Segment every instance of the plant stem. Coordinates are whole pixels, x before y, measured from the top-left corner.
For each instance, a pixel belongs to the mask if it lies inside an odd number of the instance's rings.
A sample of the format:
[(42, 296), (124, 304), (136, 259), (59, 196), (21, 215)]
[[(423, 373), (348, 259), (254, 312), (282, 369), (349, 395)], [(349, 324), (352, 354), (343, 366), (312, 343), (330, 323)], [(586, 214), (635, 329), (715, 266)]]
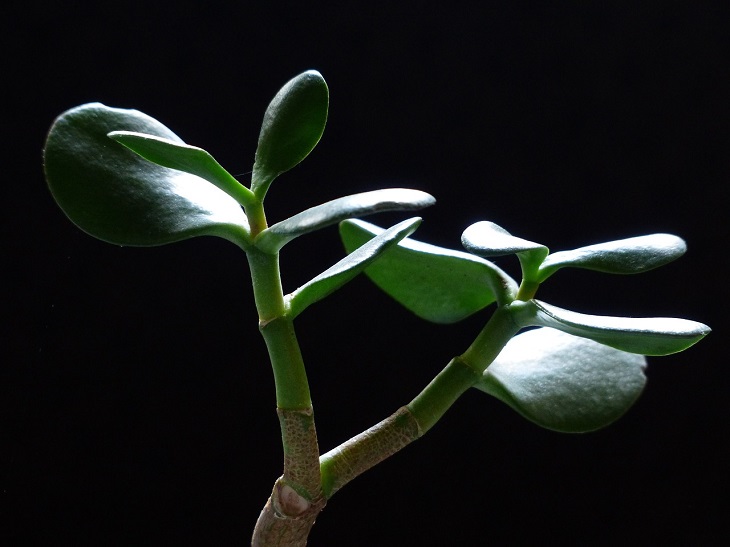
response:
[(259, 329), (267, 345), (275, 380), (277, 407), (283, 409), (292, 409), (301, 410), (311, 408), (311, 399), (303, 360), (292, 321), (287, 317), (280, 277), (278, 255), (265, 253), (254, 248), (247, 253), (253, 284), (255, 301), (259, 316)]
[(406, 406), (376, 425), (325, 454), (320, 459), (321, 472), (324, 495), (328, 499), (348, 482), (403, 448), (427, 432), (445, 413), (464, 392), (474, 385), (512, 337), (520, 330), (520, 326), (514, 321), (512, 308), (508, 305), (498, 308), (472, 344), (462, 355), (451, 360), (443, 370)]
[(523, 279), (517, 294), (515, 298), (516, 300), (527, 301), (533, 299), (540, 285), (540, 283), (536, 281), (528, 281)]
[(287, 411), (279, 409), (278, 412), (281, 426), (284, 449), (284, 474), (276, 481), (271, 495), (260, 515), (253, 533), (252, 547), (295, 547), (304, 546), (316, 518), (326, 504), (326, 499), (322, 493), (318, 459), (319, 455), (312, 411)]
[(515, 321), (514, 314), (525, 304), (519, 300), (509, 305), (498, 308), (474, 341), (466, 351), (461, 355), (461, 359), (471, 367), (478, 371), (480, 376), (499, 354), (507, 343), (523, 327)]
[(327, 499), (331, 498), (339, 489), (353, 479), (397, 452), (422, 435), (417, 422), (408, 407), (401, 407), (398, 411), (384, 420), (323, 455), (320, 460), (323, 493)]
[(253, 247), (247, 253), (253, 284), (255, 301), (259, 316), (259, 328), (266, 343), (274, 375), (278, 416), (281, 428), (284, 457), (284, 473), (276, 482), (271, 495), (260, 515), (253, 533), (252, 545), (257, 547), (284, 546), (303, 546), (316, 517), (327, 502), (322, 494), (319, 459), (319, 450), (308, 382), (303, 360), (292, 321), (287, 315), (280, 278), (278, 254), (265, 253)]

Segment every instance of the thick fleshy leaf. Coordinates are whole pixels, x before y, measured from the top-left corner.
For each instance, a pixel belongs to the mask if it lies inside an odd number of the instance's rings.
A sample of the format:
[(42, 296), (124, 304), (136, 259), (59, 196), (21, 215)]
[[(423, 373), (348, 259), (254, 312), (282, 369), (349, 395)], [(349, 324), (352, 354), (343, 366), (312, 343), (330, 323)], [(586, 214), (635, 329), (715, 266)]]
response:
[(273, 225), (259, 234), (254, 242), (259, 249), (272, 253), (277, 252), (288, 242), (299, 236), (337, 223), (345, 219), (363, 216), (385, 211), (417, 210), (434, 204), (435, 200), (431, 195), (417, 190), (394, 188), (373, 191), (347, 196), (313, 207)]
[(521, 264), (524, 280), (529, 282), (536, 281), (538, 268), (548, 254), (549, 250), (546, 246), (513, 236), (507, 231), (493, 222), (487, 221), (480, 221), (468, 227), (462, 234), (462, 244), (470, 252), (482, 257), (493, 257), (511, 254), (516, 254)]
[(523, 333), (510, 340), (498, 357), (486, 370), (481, 381), (475, 387), (500, 399), (526, 418), (545, 428), (563, 432), (587, 432), (607, 426), (625, 413), (641, 394), (646, 381), (644, 373), (646, 362), (643, 356), (618, 350), (593, 341), (548, 328), (540, 328)]
[(200, 235), (217, 235), (243, 246), (248, 236), (248, 224), (242, 209), (237, 202), (218, 188), (197, 176), (153, 164), (108, 137), (108, 133), (118, 130), (149, 134), (175, 142), (182, 142), (173, 132), (156, 120), (138, 111), (112, 108), (96, 103), (75, 107), (57, 118), (49, 132), (44, 149), (45, 173), (52, 195), (66, 215), (81, 229), (102, 240), (121, 245), (149, 246), (164, 244)]
[(213, 184), (238, 201), (242, 205), (248, 205), (254, 202), (255, 198), (252, 192), (233, 177), (206, 151), (200, 148), (192, 146), (153, 135), (124, 131), (113, 131), (107, 136), (117, 141), (147, 160), (162, 166), (178, 170), (198, 176)]
[[(498, 298), (505, 303), (513, 299), (517, 289), (516, 283), (494, 264), (469, 254), (423, 243), (410, 238), (406, 238), (365, 270), (366, 275), (385, 292), (421, 318), (438, 323), (451, 323), (459, 321), (491, 304)], [(351, 253), (384, 230), (362, 220), (347, 220), (340, 223), (340, 234), (347, 251)]]
[(493, 222), (485, 221), (480, 221), (468, 227), (462, 234), (462, 243), (469, 252), (484, 257), (494, 257), (530, 251), (540, 251), (547, 255), (547, 248), (543, 245), (513, 236), (507, 231)]
[(295, 317), (311, 304), (322, 299), (341, 287), (352, 279), (404, 238), (413, 233), (421, 222), (421, 218), (414, 218), (399, 223), (385, 231), (358, 248), (324, 272), (293, 292), (289, 298), (289, 306), (291, 318)]
[(690, 320), (675, 318), (643, 318), (588, 315), (566, 310), (534, 300), (525, 303), (515, 315), (517, 321), (524, 326), (542, 326), (551, 327), (578, 336), (591, 339), (606, 345), (628, 352), (646, 355), (666, 355), (682, 351), (696, 343), (711, 331), (707, 325)]
[(659, 233), (587, 246), (572, 250), (557, 252), (549, 255), (540, 266), (539, 275), (541, 283), (559, 269), (565, 267), (575, 267), (617, 274), (628, 274), (639, 273), (659, 267), (679, 258), (686, 252), (686, 244), (682, 239), (674, 235)]
[(271, 182), (278, 175), (294, 167), (308, 155), (320, 140), (327, 120), (329, 95), (327, 84), (320, 73), (311, 69), (297, 76), (285, 84), (270, 103), (265, 113), (259, 137), (253, 173), (252, 189), (258, 197), (262, 198)]

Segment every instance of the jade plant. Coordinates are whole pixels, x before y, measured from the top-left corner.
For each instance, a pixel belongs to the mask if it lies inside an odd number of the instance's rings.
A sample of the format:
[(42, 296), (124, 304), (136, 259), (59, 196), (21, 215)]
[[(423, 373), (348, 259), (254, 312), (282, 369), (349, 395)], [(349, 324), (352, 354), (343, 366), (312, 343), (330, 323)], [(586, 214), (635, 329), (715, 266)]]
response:
[[(345, 196), (305, 210), (289, 218), (269, 224), (263, 202), (272, 182), (304, 159), (320, 141), (328, 115), (329, 89), (319, 72), (309, 70), (288, 81), (274, 97), (264, 114), (249, 187), (241, 183), (204, 150), (187, 144), (160, 122), (138, 111), (112, 108), (95, 102), (63, 112), (51, 126), (44, 149), (45, 174), (52, 196), (71, 221), (88, 234), (116, 245), (156, 246), (206, 234), (225, 238), (247, 254), (259, 324), (272, 365), (283, 450), (283, 474), (275, 482), (253, 532), (253, 546), (303, 546), (317, 516), (334, 494), (351, 480), (425, 434), (466, 390), (474, 388), (493, 396), (539, 426), (562, 432), (587, 432), (603, 428), (624, 414), (640, 395), (645, 384), (646, 357), (671, 354), (691, 347), (711, 330), (704, 324), (679, 318), (635, 318), (586, 315), (535, 299), (539, 286), (563, 268), (580, 268), (615, 274), (635, 274), (656, 268), (679, 258), (686, 250), (684, 241), (675, 235), (653, 234), (551, 253), (545, 245), (517, 237), (492, 222), (482, 221), (467, 227), (460, 238), (466, 252), (438, 247), (410, 238), (422, 219), (410, 218), (385, 229), (360, 219), (382, 211), (414, 211), (435, 203), (434, 197), (414, 189), (391, 188)], [(494, 310), (470, 346), (457, 356), (413, 399), (384, 420), (326, 453), (320, 452), (304, 360), (295, 333), (295, 318), (363, 272), (389, 296), (424, 320), (452, 324), (494, 305)], [(283, 291), (279, 265), (279, 253), (292, 239), (338, 224), (346, 256), (292, 292)], [(523, 275), (519, 283), (489, 259), (501, 255), (516, 255)]]

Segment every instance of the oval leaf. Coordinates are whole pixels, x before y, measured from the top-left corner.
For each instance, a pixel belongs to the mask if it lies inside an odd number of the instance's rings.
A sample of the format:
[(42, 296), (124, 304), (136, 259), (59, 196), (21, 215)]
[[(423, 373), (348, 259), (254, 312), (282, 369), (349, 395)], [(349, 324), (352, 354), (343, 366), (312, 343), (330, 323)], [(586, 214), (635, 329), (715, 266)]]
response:
[(198, 176), (213, 184), (235, 199), (242, 205), (251, 205), (255, 200), (253, 193), (232, 176), (206, 151), (200, 148), (152, 135), (125, 131), (112, 131), (108, 136), (149, 161), (162, 166), (178, 170)]
[(524, 325), (542, 326), (551, 327), (578, 336), (588, 338), (609, 346), (628, 352), (646, 355), (666, 355), (682, 351), (696, 343), (710, 332), (710, 328), (702, 323), (678, 318), (634, 318), (588, 315), (562, 309), (533, 299), (526, 303), (517, 314), (517, 320)]
[(414, 218), (399, 223), (375, 237), (360, 247), (328, 269), (292, 293), (289, 298), (290, 316), (294, 318), (310, 305), (322, 299), (344, 285), (404, 238), (413, 233), (421, 222), (421, 218)]
[(72, 222), (91, 235), (114, 244), (142, 246), (160, 245), (200, 235), (216, 235), (230, 240), (239, 245), (245, 245), (248, 229), (246, 217), (237, 202), (219, 189), (199, 177), (153, 164), (108, 137), (108, 133), (117, 130), (145, 133), (176, 142), (183, 142), (164, 125), (139, 111), (111, 108), (98, 103), (92, 103), (71, 109), (57, 118), (50, 130), (44, 149), (44, 166), (47, 181), (53, 197)]
[(305, 158), (318, 143), (323, 133), (327, 118), (329, 95), (327, 84), (319, 72), (311, 70), (297, 76), (285, 84), (270, 103), (265, 113), (259, 137), (254, 166), (252, 189), (256, 195), (262, 198), (272, 180), (281, 173), (291, 169)]
[(379, 190), (352, 195), (333, 200), (306, 210), (283, 221), (273, 225), (259, 234), (255, 241), (256, 246), (265, 252), (274, 253), (280, 250), (285, 244), (299, 236), (328, 226), (349, 218), (363, 216), (385, 211), (417, 210), (435, 204), (435, 199), (429, 194), (416, 190), (395, 188)]
[(510, 254), (516, 254), (520, 262), (523, 275), (523, 283), (527, 282), (531, 283), (537, 281), (538, 268), (550, 251), (543, 245), (513, 236), (495, 223), (487, 221), (481, 221), (470, 226), (462, 233), (462, 244), (471, 253), (484, 257), (492, 257)]
[(661, 233), (625, 239), (587, 246), (572, 250), (556, 252), (548, 256), (540, 267), (539, 274), (541, 283), (557, 270), (564, 267), (575, 267), (617, 274), (628, 274), (639, 273), (659, 267), (679, 258), (686, 252), (686, 244), (682, 239), (674, 235)]
[[(501, 300), (506, 301), (513, 299), (517, 289), (516, 284), (512, 279), (493, 264), (469, 254), (442, 248), (406, 238), (365, 270), (366, 275), (385, 292), (421, 318), (438, 323), (453, 323), (461, 320), (493, 303), (498, 295)], [(384, 230), (362, 220), (348, 220), (340, 223), (340, 234), (347, 252), (352, 252)]]
[(487, 221), (482, 221), (471, 225), (462, 233), (462, 243), (469, 252), (484, 257), (493, 257), (530, 251), (540, 251), (547, 255), (547, 248), (543, 245), (513, 236), (495, 223)]
[(576, 337), (550, 328), (542, 328), (525, 332), (513, 338), (485, 372), (482, 379), (475, 387), (503, 401), (526, 418), (543, 427), (557, 431), (574, 433), (591, 431), (607, 426), (625, 413), (637, 399), (643, 390), (646, 380), (644, 373), (646, 362), (643, 356), (617, 350), (587, 339)]

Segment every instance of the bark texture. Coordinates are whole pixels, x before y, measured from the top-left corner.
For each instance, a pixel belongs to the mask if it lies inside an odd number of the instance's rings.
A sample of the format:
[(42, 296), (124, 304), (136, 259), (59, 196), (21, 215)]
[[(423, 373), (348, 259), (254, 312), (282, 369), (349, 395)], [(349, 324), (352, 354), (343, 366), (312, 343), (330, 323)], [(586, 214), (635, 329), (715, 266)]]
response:
[(326, 500), (322, 492), (320, 474), (319, 453), (312, 409), (297, 410), (277, 409), (281, 427), (284, 452), (284, 474), (276, 481), (271, 495), (260, 515), (253, 533), (252, 547), (300, 547), (306, 545), (308, 535), (319, 513), (325, 506)]
[(307, 500), (301, 496), (289, 486), (281, 478), (276, 482), (272, 494), (262, 511), (257, 522), (252, 539), (252, 547), (304, 547), (307, 543), (307, 539), (318, 515), (327, 503), (323, 496), (311, 501)]
[(387, 418), (355, 437), (329, 452), (322, 457), (322, 463), (325, 470), (324, 483), (323, 488), (328, 499), (343, 486), (359, 475), (391, 456), (421, 436), (422, 432), (417, 421), (409, 409), (404, 406)]

